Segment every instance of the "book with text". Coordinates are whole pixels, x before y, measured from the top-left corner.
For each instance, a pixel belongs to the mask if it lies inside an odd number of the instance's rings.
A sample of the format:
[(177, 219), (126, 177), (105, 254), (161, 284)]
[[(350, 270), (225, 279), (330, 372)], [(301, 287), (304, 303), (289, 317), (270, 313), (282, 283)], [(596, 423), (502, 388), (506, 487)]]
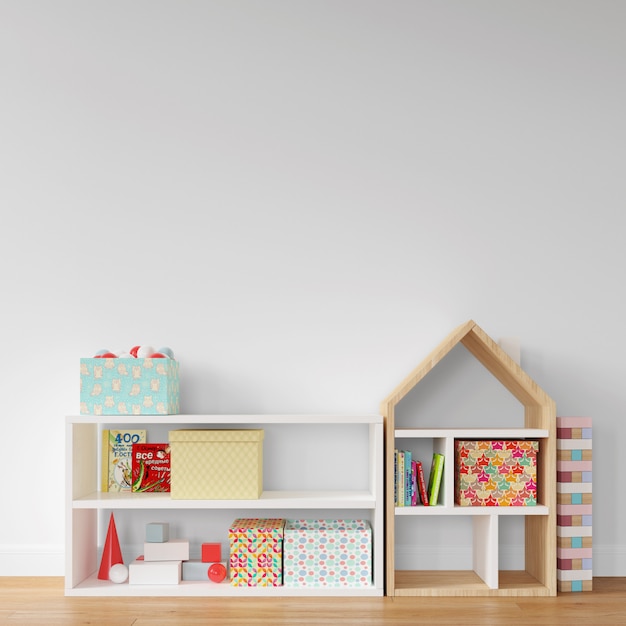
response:
[(429, 505), (428, 495), (423, 468), (423, 464), (419, 461), (416, 462), (417, 486), (421, 503), (425, 506)]
[(132, 448), (132, 492), (171, 492), (171, 483), (170, 479), (171, 473), (171, 448), (169, 443), (135, 443)]
[(134, 443), (146, 442), (146, 430), (142, 429), (136, 430), (116, 430), (102, 429), (102, 454), (101, 463), (102, 467), (101, 480), (101, 492), (112, 492), (131, 491), (132, 479), (132, 447)]

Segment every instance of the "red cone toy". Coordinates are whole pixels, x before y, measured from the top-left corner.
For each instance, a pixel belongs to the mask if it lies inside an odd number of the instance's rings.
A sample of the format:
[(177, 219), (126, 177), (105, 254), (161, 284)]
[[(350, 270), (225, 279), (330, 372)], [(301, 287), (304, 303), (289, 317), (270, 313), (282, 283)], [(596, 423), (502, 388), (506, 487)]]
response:
[(113, 513), (111, 513), (109, 525), (101, 559), (101, 563), (98, 575), (98, 579), (105, 580), (109, 580), (109, 573), (112, 566), (119, 563), (123, 564), (123, 560), (115, 524)]

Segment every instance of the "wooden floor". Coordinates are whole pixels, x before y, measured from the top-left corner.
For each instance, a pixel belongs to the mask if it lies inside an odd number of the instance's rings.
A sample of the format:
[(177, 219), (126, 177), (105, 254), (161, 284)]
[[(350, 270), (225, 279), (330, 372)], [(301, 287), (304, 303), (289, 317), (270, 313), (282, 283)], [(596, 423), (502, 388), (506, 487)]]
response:
[(594, 578), (592, 592), (562, 593), (554, 598), (251, 598), (91, 598), (64, 597), (63, 578), (0, 577), (0, 625), (65, 626), (81, 625), (102, 626), (190, 626), (212, 624), (216, 626), (231, 625), (245, 626), (264, 625), (325, 625), (352, 624), (361, 626), (414, 624), (445, 625), (459, 624), (487, 626), (558, 625), (594, 626), (626, 624), (626, 578)]

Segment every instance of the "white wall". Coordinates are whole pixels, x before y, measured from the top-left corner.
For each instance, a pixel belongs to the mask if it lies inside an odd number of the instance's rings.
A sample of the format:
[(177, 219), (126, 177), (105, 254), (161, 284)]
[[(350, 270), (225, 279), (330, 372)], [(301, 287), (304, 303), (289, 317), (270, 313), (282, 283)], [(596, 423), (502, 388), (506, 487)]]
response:
[(64, 415), (78, 412), (78, 359), (101, 349), (148, 343), (172, 345), (180, 361), (184, 412), (378, 412), (379, 402), (456, 325), (472, 318), (492, 337), (519, 336), (524, 369), (556, 400), (559, 415), (591, 415), (594, 421), (594, 575), (626, 575), (620, 459), (625, 435), (623, 240), (626, 41), (623, 36), (626, 4), (601, 0), (536, 2), (268, 1), (107, 2), (0, 0), (1, 342), (3, 513), (0, 517), (0, 574), (63, 574)]

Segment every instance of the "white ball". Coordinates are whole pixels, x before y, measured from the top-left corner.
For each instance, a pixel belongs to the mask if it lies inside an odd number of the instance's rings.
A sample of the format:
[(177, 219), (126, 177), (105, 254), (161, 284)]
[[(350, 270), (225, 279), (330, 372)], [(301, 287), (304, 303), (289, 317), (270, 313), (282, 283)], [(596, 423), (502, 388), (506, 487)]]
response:
[(152, 346), (146, 345), (148, 346), (140, 346), (140, 347), (137, 352), (137, 357), (140, 358), (146, 358), (148, 357), (155, 352), (155, 350)]
[(114, 583), (124, 583), (128, 578), (129, 571), (127, 566), (121, 563), (113, 565), (110, 569), (109, 574), (109, 580)]

